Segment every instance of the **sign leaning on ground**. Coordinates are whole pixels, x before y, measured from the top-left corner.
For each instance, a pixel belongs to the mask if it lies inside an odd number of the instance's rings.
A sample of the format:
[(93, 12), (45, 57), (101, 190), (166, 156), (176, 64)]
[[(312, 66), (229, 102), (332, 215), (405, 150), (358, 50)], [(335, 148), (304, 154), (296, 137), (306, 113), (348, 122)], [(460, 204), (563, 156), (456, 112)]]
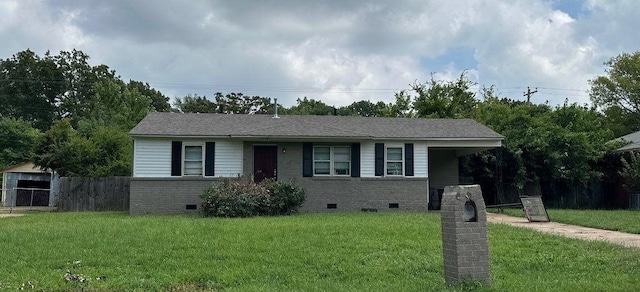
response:
[(534, 197), (525, 196), (520, 198), (523, 208), (525, 215), (529, 222), (550, 222), (550, 220), (547, 212), (542, 201), (542, 198), (538, 196)]

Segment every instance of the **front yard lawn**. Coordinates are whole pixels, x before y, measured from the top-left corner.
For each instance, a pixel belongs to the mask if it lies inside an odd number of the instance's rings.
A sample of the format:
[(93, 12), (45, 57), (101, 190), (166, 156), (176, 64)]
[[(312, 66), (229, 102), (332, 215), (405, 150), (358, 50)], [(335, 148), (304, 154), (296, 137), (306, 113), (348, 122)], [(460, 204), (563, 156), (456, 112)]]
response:
[[(530, 230), (490, 224), (489, 229), (492, 282), (491, 287), (467, 286), (447, 287), (443, 279), (442, 252), (439, 215), (435, 213), (379, 213), (307, 214), (285, 217), (265, 217), (240, 219), (201, 218), (185, 216), (146, 216), (132, 217), (123, 213), (47, 213), (0, 219), (0, 290), (32, 289), (48, 291), (53, 290), (115, 291), (126, 290), (150, 291), (163, 290), (186, 291), (201, 290), (284, 291), (439, 291), (472, 289), (503, 291), (615, 291), (635, 291), (640, 274), (640, 250), (598, 242), (589, 242), (538, 233)], [(69, 281), (62, 279), (68, 269), (76, 277)]]

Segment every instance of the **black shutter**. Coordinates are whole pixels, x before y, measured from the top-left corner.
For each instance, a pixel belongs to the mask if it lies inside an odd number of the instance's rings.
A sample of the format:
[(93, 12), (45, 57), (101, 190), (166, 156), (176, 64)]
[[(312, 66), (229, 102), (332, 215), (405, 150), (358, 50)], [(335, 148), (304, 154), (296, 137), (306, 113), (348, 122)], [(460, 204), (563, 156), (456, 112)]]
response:
[(383, 176), (384, 174), (384, 143), (375, 143), (375, 176)]
[(214, 164), (215, 158), (215, 142), (206, 142), (205, 145), (205, 176), (214, 176), (215, 174)]
[(405, 146), (405, 176), (414, 176), (414, 148), (412, 143), (406, 143)]
[(303, 143), (303, 177), (312, 177), (313, 175), (313, 163), (312, 159), (313, 151), (312, 143), (311, 143), (305, 142), (307, 143)]
[(351, 146), (351, 177), (360, 177), (360, 143), (352, 143)]
[(171, 176), (181, 176), (182, 174), (182, 142), (180, 141), (172, 141), (171, 170)]

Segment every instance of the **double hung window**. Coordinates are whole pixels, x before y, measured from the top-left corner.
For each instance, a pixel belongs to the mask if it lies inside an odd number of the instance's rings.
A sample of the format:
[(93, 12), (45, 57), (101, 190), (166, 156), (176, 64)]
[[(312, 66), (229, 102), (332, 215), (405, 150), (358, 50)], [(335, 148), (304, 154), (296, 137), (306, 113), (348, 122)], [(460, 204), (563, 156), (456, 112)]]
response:
[(403, 153), (404, 152), (402, 147), (386, 147), (386, 175), (393, 176), (401, 176), (404, 174), (403, 171), (404, 170), (403, 163), (404, 160)]
[(184, 145), (183, 175), (188, 176), (201, 176), (203, 173), (203, 149), (202, 145)]
[(339, 176), (349, 176), (351, 168), (351, 150), (349, 146), (314, 146), (313, 150), (313, 159), (314, 175)]

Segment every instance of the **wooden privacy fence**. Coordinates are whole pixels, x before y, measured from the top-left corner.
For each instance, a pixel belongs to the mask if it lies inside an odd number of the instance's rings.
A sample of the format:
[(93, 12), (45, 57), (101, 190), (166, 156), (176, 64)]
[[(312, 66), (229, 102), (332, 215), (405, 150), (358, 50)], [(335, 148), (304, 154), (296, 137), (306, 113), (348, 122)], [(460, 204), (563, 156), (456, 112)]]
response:
[(57, 203), (59, 211), (129, 211), (129, 199), (130, 177), (62, 177), (60, 180), (60, 190)]

